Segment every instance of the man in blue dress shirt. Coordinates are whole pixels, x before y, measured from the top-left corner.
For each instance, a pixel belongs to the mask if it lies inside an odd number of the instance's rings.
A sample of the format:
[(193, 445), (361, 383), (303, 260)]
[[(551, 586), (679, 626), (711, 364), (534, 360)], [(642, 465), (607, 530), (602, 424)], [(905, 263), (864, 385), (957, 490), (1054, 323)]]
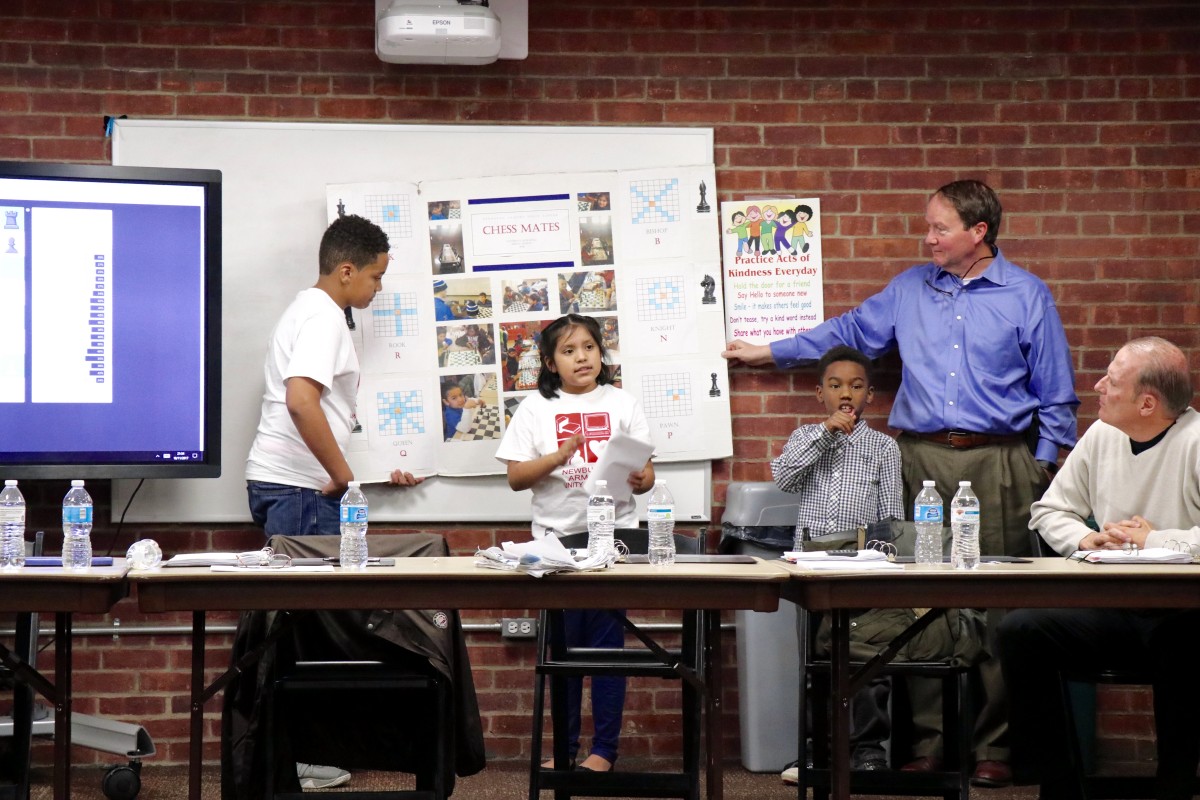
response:
[[(729, 343), (722, 356), (751, 365), (809, 366), (834, 345), (847, 344), (875, 359), (896, 348), (902, 360), (901, 380), (888, 421), (898, 431), (907, 509), (926, 478), (934, 480), (947, 503), (963, 480), (970, 480), (981, 503), (981, 554), (1028, 555), (1030, 505), (1040, 497), (1056, 469), (1060, 448), (1071, 449), (1077, 440), (1073, 367), (1064, 330), (1046, 283), (1007, 260), (996, 244), (1001, 216), (1001, 202), (991, 188), (979, 181), (961, 180), (942, 186), (930, 197), (925, 214), (931, 261), (905, 270), (858, 307), (791, 338), (760, 346), (737, 340)], [(983, 665), (988, 697), (979, 719), (975, 785), (1003, 785), (1009, 781), (1002, 696), (994, 658)], [(938, 754), (919, 754), (914, 769), (936, 767)]]

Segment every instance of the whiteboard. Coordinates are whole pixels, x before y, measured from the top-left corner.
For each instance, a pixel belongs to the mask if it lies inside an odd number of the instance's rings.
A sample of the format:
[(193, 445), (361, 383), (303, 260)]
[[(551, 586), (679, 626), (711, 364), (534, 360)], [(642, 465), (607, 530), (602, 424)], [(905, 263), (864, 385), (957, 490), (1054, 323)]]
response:
[[(249, 522), (243, 465), (258, 423), (263, 386), (262, 367), (270, 331), (296, 292), (316, 282), (318, 242), (327, 225), (324, 187), (329, 184), (381, 181), (416, 181), (555, 172), (705, 165), (713, 162), (713, 134), (710, 128), (645, 128), (458, 126), (150, 120), (116, 120), (113, 133), (114, 165), (221, 169), (223, 176), (223, 230), (222, 475), (219, 479), (147, 480), (125, 518), (132, 522)], [(430, 477), (418, 488), (367, 487), (373, 520), (417, 522), (528, 522), (530, 505), (528, 494), (512, 492), (502, 476), (474, 478)], [(656, 465), (656, 471), (670, 483), (680, 520), (708, 520), (711, 509), (711, 463), (706, 461)], [(113, 514), (118, 514), (137, 484), (133, 481), (113, 481)], [(644, 518), (644, 496), (640, 497), (639, 514)]]

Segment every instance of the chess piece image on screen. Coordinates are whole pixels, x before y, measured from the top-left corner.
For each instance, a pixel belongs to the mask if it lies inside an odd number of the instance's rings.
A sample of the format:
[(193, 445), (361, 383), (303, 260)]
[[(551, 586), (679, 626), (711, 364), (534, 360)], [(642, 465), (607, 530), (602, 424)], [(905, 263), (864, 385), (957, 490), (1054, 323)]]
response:
[(715, 279), (710, 275), (706, 274), (700, 284), (703, 290), (702, 304), (716, 304), (715, 291)]
[(718, 373), (714, 372), (711, 375), (712, 386), (709, 391), (709, 397), (719, 397), (721, 394), (721, 390), (717, 387)]
[(706, 200), (706, 194), (707, 190), (706, 183), (702, 180), (699, 184), (699, 202), (696, 208), (697, 213), (707, 213), (712, 210)]

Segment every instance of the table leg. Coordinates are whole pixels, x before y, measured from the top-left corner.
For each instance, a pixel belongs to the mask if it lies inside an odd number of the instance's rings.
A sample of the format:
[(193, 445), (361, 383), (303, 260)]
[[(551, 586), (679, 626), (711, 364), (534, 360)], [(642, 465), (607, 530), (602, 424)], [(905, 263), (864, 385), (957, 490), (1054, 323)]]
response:
[(56, 649), (54, 703), (55, 707), (54, 768), (53, 793), (55, 800), (69, 800), (70, 793), (72, 689), (71, 685), (72, 667), (72, 624), (71, 613), (59, 611), (56, 615), (55, 645)]
[(189, 752), (188, 800), (201, 800), (201, 788), (203, 749), (203, 713), (204, 709), (205, 611), (194, 611), (192, 630), (192, 654)]
[(722, 683), (721, 615), (719, 611), (706, 610), (701, 612), (705, 629), (704, 666), (707, 683), (706, 690), (709, 698), (706, 710), (706, 759), (707, 797), (711, 800), (723, 800), (722, 727)]
[(831, 702), (831, 751), (830, 756), (832, 797), (836, 800), (847, 800), (850, 796), (850, 719), (851, 683), (849, 645), (849, 611), (844, 608), (831, 611), (832, 639), (831, 668), (832, 695)]

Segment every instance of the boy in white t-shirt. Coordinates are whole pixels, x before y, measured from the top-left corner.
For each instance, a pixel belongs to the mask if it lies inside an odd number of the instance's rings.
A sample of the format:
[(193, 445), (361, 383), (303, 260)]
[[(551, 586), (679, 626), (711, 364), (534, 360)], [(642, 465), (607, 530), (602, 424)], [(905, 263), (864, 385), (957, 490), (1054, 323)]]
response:
[[(339, 501), (353, 475), (344, 455), (353, 424), (359, 378), (359, 363), (345, 319), (345, 307), (367, 308), (379, 290), (390, 260), (388, 237), (378, 226), (363, 217), (351, 215), (337, 218), (324, 233), (319, 250), (319, 276), (315, 285), (300, 292), (284, 313), (272, 333), (265, 365), (265, 387), (259, 426), (247, 460), (246, 475), (250, 509), (255, 523), (262, 526), (266, 535), (338, 534)], [(398, 469), (391, 474), (391, 483), (412, 486), (422, 481)]]

